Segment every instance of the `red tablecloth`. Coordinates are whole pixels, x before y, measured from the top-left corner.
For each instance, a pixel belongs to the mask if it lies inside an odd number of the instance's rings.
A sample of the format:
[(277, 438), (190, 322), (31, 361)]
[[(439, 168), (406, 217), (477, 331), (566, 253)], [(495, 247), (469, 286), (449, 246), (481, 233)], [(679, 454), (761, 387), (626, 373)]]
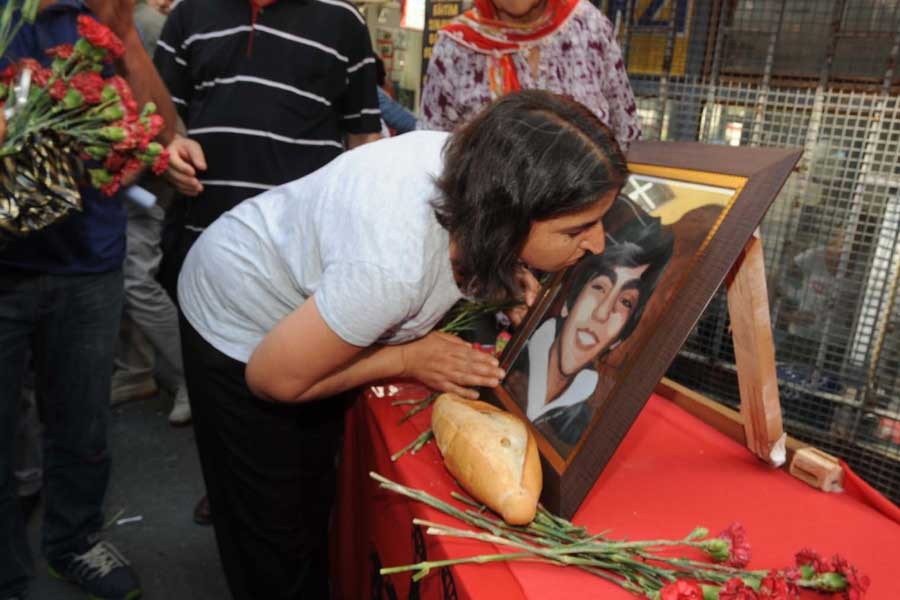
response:
[[(873, 580), (867, 598), (879, 600), (900, 600), (900, 510), (851, 477), (846, 494), (821, 493), (781, 471), (766, 466), (738, 444), (661, 397), (653, 395), (572, 521), (594, 532), (609, 530), (611, 537), (637, 539), (681, 538), (699, 524), (717, 533), (736, 520), (744, 524), (754, 552), (749, 568), (774, 568), (792, 565), (794, 553), (802, 547), (812, 548), (827, 556), (840, 552)], [(429, 427), (430, 411), (424, 411), (402, 425), (397, 421), (409, 408), (390, 406), (393, 399), (424, 396), (421, 387), (398, 384), (399, 392), (388, 398), (388, 386), (366, 390), (348, 417), (339, 484), (338, 527), (333, 564), (338, 597), (352, 599), (372, 598), (373, 564), (389, 566), (416, 562), (411, 521), (413, 517), (454, 524), (454, 520), (425, 506), (378, 488), (367, 474), (373, 470), (391, 479), (447, 500), (457, 486), (445, 469), (434, 443), (393, 463), (389, 457)], [(497, 563), (452, 567), (452, 583), (459, 598), (522, 599), (634, 598), (616, 586), (578, 570), (537, 563)], [(424, 550), (430, 560), (504, 551), (485, 543), (424, 536)], [(446, 583), (437, 571), (423, 580), (418, 591), (421, 598), (441, 598)], [(399, 574), (374, 584), (393, 586), (399, 598), (407, 598), (410, 574)]]

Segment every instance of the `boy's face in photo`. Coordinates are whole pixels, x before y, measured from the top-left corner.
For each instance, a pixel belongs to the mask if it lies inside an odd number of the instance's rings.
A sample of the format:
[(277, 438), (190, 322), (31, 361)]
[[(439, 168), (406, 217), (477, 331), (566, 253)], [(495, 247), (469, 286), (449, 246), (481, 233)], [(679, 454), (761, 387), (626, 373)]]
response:
[(558, 340), (559, 366), (561, 374), (567, 377), (573, 377), (599, 355), (615, 343), (638, 304), (640, 278), (650, 265), (641, 265), (636, 267), (618, 266), (605, 273), (598, 273), (589, 279), (578, 295), (570, 310), (564, 306), (562, 316), (565, 320)]

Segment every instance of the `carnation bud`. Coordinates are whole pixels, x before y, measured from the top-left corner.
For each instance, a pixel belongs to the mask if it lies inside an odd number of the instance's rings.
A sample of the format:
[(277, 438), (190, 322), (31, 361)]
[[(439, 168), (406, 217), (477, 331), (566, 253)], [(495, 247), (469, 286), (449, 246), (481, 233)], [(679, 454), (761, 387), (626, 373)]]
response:
[(123, 108), (120, 104), (108, 107), (101, 112), (101, 117), (105, 120), (111, 122), (116, 121), (123, 118), (125, 114)]
[(719, 592), (720, 588), (716, 586), (701, 584), (700, 587), (703, 593), (703, 600), (719, 600), (720, 594)]
[(107, 102), (113, 100), (120, 100), (118, 92), (114, 86), (110, 85), (105, 85), (101, 93), (101, 97), (104, 102)]
[(113, 176), (105, 169), (90, 169), (88, 170), (91, 181), (93, 187), (99, 188), (113, 181)]
[(126, 133), (124, 129), (120, 127), (107, 126), (99, 129), (98, 133), (103, 139), (114, 142), (120, 142), (126, 139)]
[(848, 585), (847, 580), (842, 574), (834, 572), (827, 572), (819, 575), (812, 579), (812, 583), (817, 590), (835, 592), (845, 590)]
[(703, 542), (701, 545), (702, 549), (716, 562), (723, 562), (729, 559), (730, 555), (730, 542), (721, 538), (715, 538)]
[(145, 152), (146, 154), (155, 158), (157, 156), (161, 154), (164, 149), (162, 145), (156, 142), (152, 142), (147, 145)]
[(156, 104), (152, 102), (147, 102), (144, 106), (141, 112), (140, 117), (147, 117), (152, 114), (156, 112), (157, 108)]
[(81, 107), (84, 99), (81, 93), (71, 87), (67, 91), (62, 100), (62, 104), (64, 108), (69, 110)]
[(80, 54), (90, 58), (91, 53), (94, 48), (86, 39), (80, 38), (75, 44), (73, 48), (75, 54)]
[(686, 541), (691, 541), (704, 538), (710, 533), (706, 527), (698, 526), (686, 537)]
[(83, 149), (90, 157), (96, 160), (102, 160), (106, 158), (109, 152), (109, 148), (102, 146), (88, 146)]

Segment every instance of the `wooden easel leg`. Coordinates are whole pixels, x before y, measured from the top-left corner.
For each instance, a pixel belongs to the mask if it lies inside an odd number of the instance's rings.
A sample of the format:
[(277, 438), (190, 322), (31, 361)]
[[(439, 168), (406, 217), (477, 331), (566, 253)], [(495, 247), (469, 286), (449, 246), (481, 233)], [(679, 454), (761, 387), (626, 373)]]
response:
[(762, 244), (757, 230), (746, 245), (741, 256), (729, 275), (727, 282), (727, 296), (740, 394), (740, 407), (748, 448), (761, 459), (778, 467), (785, 462), (784, 436), (775, 365), (774, 346), (767, 293)]

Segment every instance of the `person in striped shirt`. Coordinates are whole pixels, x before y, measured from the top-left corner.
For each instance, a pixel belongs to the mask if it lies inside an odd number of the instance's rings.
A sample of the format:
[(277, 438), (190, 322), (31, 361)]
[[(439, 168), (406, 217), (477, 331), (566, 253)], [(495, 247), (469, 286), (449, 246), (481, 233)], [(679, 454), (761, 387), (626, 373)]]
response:
[(249, 197), (317, 170), (346, 149), (379, 138), (380, 118), (376, 88), (375, 62), (366, 25), (358, 10), (347, 0), (274, 1), (270, 0), (221, 0), (212, 11), (207, 3), (197, 0), (182, 0), (173, 4), (155, 53), (155, 62), (187, 129), (170, 144), (171, 162), (166, 176), (179, 192), (194, 199), (181, 204), (182, 213), (176, 220), (180, 227), (174, 260), (177, 270), (194, 239), (217, 217)]
[[(187, 252), (205, 228), (224, 213), (250, 197), (316, 171), (348, 149), (379, 138), (381, 126), (377, 94), (375, 61), (365, 20), (349, 0), (219, 0), (212, 4), (198, 0), (175, 0), (158, 41), (154, 59), (185, 127), (169, 146), (171, 161), (166, 177), (186, 200), (175, 203), (162, 278), (173, 285)], [(304, 597), (324, 597), (317, 590), (326, 584), (326, 568), (312, 564)], [(339, 430), (342, 413), (320, 411), (308, 414), (311, 422), (324, 430)], [(196, 522), (210, 523), (209, 503), (203, 497), (194, 512)], [(333, 489), (320, 493), (322, 505), (330, 505)], [(337, 446), (325, 444), (319, 452), (335, 454)], [(335, 460), (326, 458), (319, 463), (333, 466)]]

